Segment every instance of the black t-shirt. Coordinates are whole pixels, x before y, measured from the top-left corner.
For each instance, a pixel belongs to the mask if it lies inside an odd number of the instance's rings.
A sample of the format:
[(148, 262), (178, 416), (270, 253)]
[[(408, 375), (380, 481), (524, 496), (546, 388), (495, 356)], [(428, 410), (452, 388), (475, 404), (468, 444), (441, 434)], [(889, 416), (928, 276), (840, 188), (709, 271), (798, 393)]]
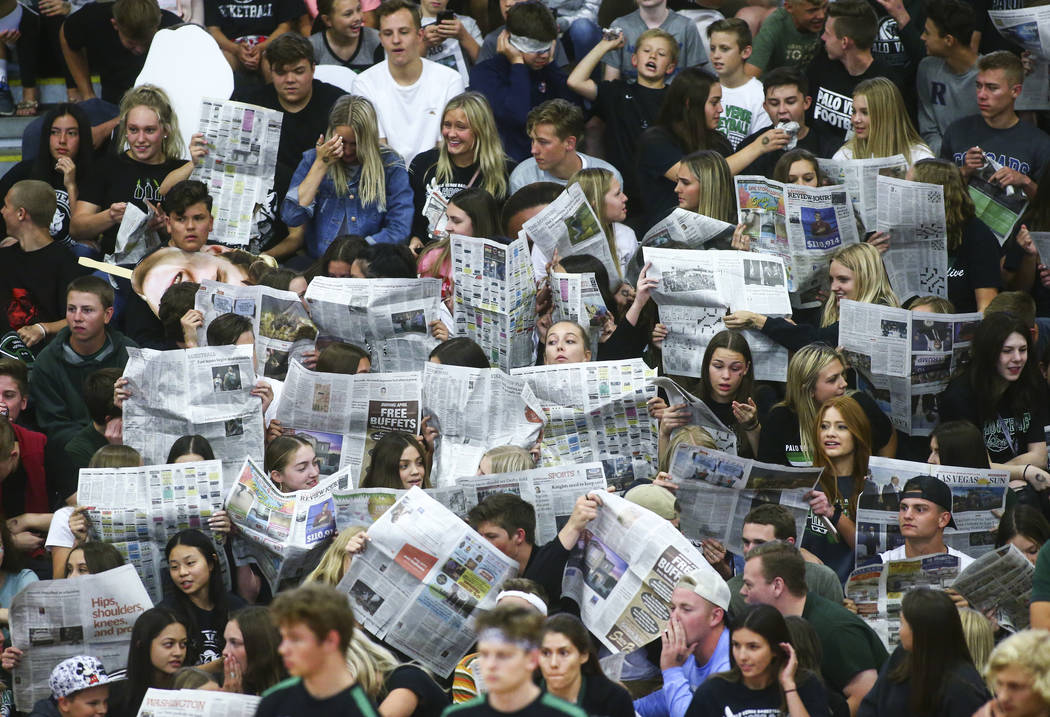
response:
[(562, 577), (570, 552), (564, 548), (559, 539), (556, 537), (542, 547), (534, 546), (529, 559), (522, 573), (522, 577), (534, 580), (543, 586), (548, 596), (549, 604), (553, 606), (561, 596), (562, 590)]
[[(940, 703), (936, 712), (939, 717), (971, 717), (992, 697), (975, 666), (967, 660), (967, 656), (954, 655), (956, 662), (948, 667), (941, 690)], [(899, 645), (880, 671), (877, 682), (864, 698), (858, 711), (858, 717), (875, 717), (879, 715), (905, 715), (911, 713), (911, 680), (899, 681), (889, 676), (909, 654)]]
[(355, 684), (343, 691), (325, 699), (318, 699), (311, 696), (299, 678), (291, 678), (274, 686), (265, 692), (256, 712), (257, 717), (380, 717), (377, 708), (359, 685)]
[[(797, 414), (786, 406), (778, 404), (772, 408), (763, 423), (759, 441), (757, 461), (785, 465), (811, 465), (811, 458), (802, 450), (798, 418)], [(860, 406), (869, 420), (872, 432), (872, 452), (876, 453), (888, 443), (893, 433), (892, 423), (868, 394), (859, 391), (849, 394)]]
[(597, 82), (597, 96), (593, 104), (593, 112), (605, 121), (604, 144), (608, 161), (622, 172), (626, 186), (625, 191), (630, 197), (636, 190), (638, 183), (634, 170), (634, 156), (640, 134), (655, 124), (667, 90), (649, 88), (621, 79)]
[[(494, 709), (488, 702), (487, 695), (483, 695), (467, 702), (454, 705), (444, 712), (446, 717), (586, 717), (587, 713), (577, 707), (546, 692), (541, 692), (540, 696), (519, 710), (512, 712), (505, 712)], [(262, 717), (257, 712), (257, 717)]]
[(974, 291), (979, 288), (1001, 289), (1001, 277), (999, 268), (1000, 250), (998, 240), (983, 222), (975, 218), (971, 218), (964, 227), (962, 243), (955, 252), (949, 253), (948, 296), (954, 307), (956, 313), (970, 313), (978, 310)]
[[(674, 190), (676, 183), (668, 179), (664, 174), (687, 154), (676, 137), (664, 127), (658, 126), (646, 130), (640, 137), (635, 155), (638, 185), (638, 195), (647, 218), (645, 226), (649, 227), (678, 205)], [(722, 134), (712, 131), (711, 146), (707, 148), (720, 152), (724, 156), (729, 156), (732, 152), (732, 147)]]
[[(49, 172), (47, 177), (38, 177), (33, 175), (33, 165), (36, 160), (25, 160), (12, 167), (0, 180), (0, 198), (4, 197), (16, 182), (27, 179), (40, 179), (49, 183), (51, 187), (55, 190), (57, 203), (55, 214), (50, 225), (49, 232), (54, 240), (63, 245), (71, 248), (74, 242), (69, 236), (69, 227), (71, 215), (71, 208), (69, 204), (68, 193), (65, 188), (61, 174), (57, 172)], [(8, 234), (4, 220), (0, 216), (0, 236), (7, 236)]]
[[(204, 664), (222, 658), (222, 652), (225, 646), (224, 631), (227, 623), (220, 620), (215, 610), (203, 610), (187, 600), (168, 597), (159, 604), (181, 615), (188, 606), (197, 622), (197, 634), (188, 636), (190, 645), (197, 654), (197, 665)], [(227, 593), (227, 616), (248, 605), (244, 599), (233, 593)]]
[(266, 37), (275, 30), (280, 23), (293, 21), (307, 12), (301, 0), (238, 0), (234, 2), (223, 2), (219, 0), (204, 0), (204, 21), (206, 26), (217, 27), (228, 39), (235, 40), (244, 37), (259, 36)]
[(975, 11), (977, 23), (975, 28), (981, 35), (979, 50), (979, 54), (986, 54), (1000, 50), (1006, 50), (1019, 55), (1022, 49), (1013, 42), (1003, 37), (994, 26), (988, 13), (989, 10), (1007, 10), (1020, 9), (1030, 5), (1022, 0), (969, 0)]
[(422, 669), (414, 665), (401, 665), (393, 670), (387, 678), (386, 686), (388, 693), (400, 688), (407, 689), (413, 693), (418, 699), (418, 704), (410, 717), (439, 717), (443, 711), (450, 703), (449, 695)]
[(1041, 386), (1039, 395), (1028, 397), (1028, 408), (1019, 416), (1013, 416), (1004, 406), (996, 416), (982, 420), (968, 372), (951, 381), (938, 398), (940, 422), (955, 420), (968, 420), (982, 431), (991, 462), (1004, 463), (1028, 451), (1028, 444), (1045, 441), (1044, 427), (1047, 423), (1047, 393)]
[[(717, 677), (712, 677), (704, 682), (697, 688), (684, 717), (782, 717), (781, 707), (784, 698), (777, 679), (764, 689), (759, 690), (751, 689), (741, 682), (733, 682)], [(811, 717), (830, 717), (824, 686), (811, 674), (796, 683), (799, 696)]]
[[(73, 279), (86, 273), (79, 265), (76, 258), (68, 249), (57, 242), (52, 242), (43, 248), (25, 253), (20, 246), (16, 245), (0, 249), (0, 302), (8, 324), (13, 330), (36, 323), (57, 321), (65, 318), (66, 294), (67, 286)], [(42, 348), (44, 344), (39, 344), (36, 351)]]
[[(809, 126), (809, 130), (803, 138), (797, 141), (796, 148), (811, 151), (817, 158), (831, 158), (843, 144), (838, 138), (837, 134), (818, 127)], [(740, 173), (744, 175), (761, 175), (771, 179), (776, 165), (786, 150), (775, 150), (761, 155)], [(762, 134), (768, 131), (768, 127), (754, 133), (742, 140), (739, 150), (758, 140)]]
[(848, 73), (842, 62), (831, 59), (822, 51), (812, 62), (807, 72), (813, 103), (809, 111), (810, 120), (806, 123), (812, 128), (819, 127), (838, 140), (840, 148), (844, 143), (847, 133), (852, 127), (851, 120), (853, 104), (853, 92), (857, 85), (864, 80), (876, 77), (887, 77), (896, 84), (900, 85), (898, 73), (877, 59), (862, 73), (855, 76)]
[[(101, 99), (117, 105), (125, 92), (133, 86), (144, 65), (146, 54), (137, 55), (124, 46), (111, 22), (113, 3), (87, 3), (81, 9), (67, 17), (62, 26), (68, 45), (73, 51), (86, 50), (91, 71), (99, 73), (101, 88)], [(164, 28), (182, 23), (181, 17), (162, 9), (160, 26)]]
[[(841, 582), (845, 583), (855, 566), (854, 550), (837, 531), (829, 527), (830, 519), (809, 512), (800, 545), (814, 554), (828, 567), (835, 571)], [(849, 476), (837, 476), (837, 486), (840, 499), (832, 501), (834, 507), (841, 509), (844, 515), (849, 515), (849, 502), (854, 492), (853, 478)]]
[[(435, 179), (439, 149), (434, 148), (416, 155), (409, 168), (409, 178), (414, 197), (414, 210), (412, 234), (427, 242), (429, 227), (426, 219), (422, 213), (428, 191), (432, 183), (445, 199), (449, 200), (460, 191), (469, 187), (482, 187), (485, 177), (480, 171), (479, 164), (475, 163), (465, 167), (460, 167), (451, 162), (452, 180), (443, 184), (437, 184)], [(506, 158), (504, 178), (508, 178), (514, 166), (513, 160)], [(496, 197), (498, 203), (503, 197)]]
[(577, 704), (591, 717), (634, 717), (635, 713), (630, 695), (624, 687), (608, 679), (603, 675), (598, 676), (584, 676), (581, 692), (577, 699)]

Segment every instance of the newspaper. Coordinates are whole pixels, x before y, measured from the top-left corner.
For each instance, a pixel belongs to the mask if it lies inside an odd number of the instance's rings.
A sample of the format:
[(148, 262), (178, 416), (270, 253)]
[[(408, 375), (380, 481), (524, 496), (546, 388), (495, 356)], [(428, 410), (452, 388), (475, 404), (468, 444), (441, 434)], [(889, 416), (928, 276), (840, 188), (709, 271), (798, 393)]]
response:
[(317, 277), (310, 282), (305, 296), (313, 319), (320, 331), (317, 343), (319, 349), (333, 341), (345, 341), (369, 350), (374, 372), (417, 371), (439, 342), (430, 335), (430, 324), (439, 319), (441, 280), (436, 278), (406, 279), (352, 279)]
[(216, 689), (209, 690), (195, 689), (168, 690), (150, 687), (147, 691), (137, 713), (137, 717), (185, 717), (190, 714), (196, 717), (254, 717), (262, 697), (254, 695), (224, 692)]
[(1012, 186), (1005, 187), (991, 181), (991, 177), (1004, 166), (986, 153), (983, 167), (973, 172), (970, 176), (967, 187), (970, 196), (974, 203), (977, 217), (995, 234), (1001, 246), (1011, 236), (1026, 211), (1028, 204), (1027, 198), (1022, 190)]
[(301, 359), (303, 352), (313, 349), (318, 330), (296, 292), (284, 291), (264, 286), (236, 286), (204, 279), (195, 297), (195, 308), (203, 314), (204, 320), (198, 331), (198, 345), (205, 346), (207, 328), (215, 318), (227, 313), (234, 313), (251, 319), (255, 338), (255, 354), (258, 372), (269, 378), (284, 380), (291, 358)]
[(1032, 59), (1033, 71), (1025, 76), (1022, 86), (1022, 91), (1015, 102), (1015, 111), (1040, 111), (1050, 109), (1050, 60), (1039, 57), (1033, 55)]
[(148, 223), (156, 215), (151, 207), (146, 213), (135, 204), (128, 201), (117, 234), (114, 253), (105, 255), (105, 262), (113, 264), (137, 264), (142, 258), (161, 245), (161, 240), (156, 231), (148, 228)]
[(890, 233), (889, 249), (883, 254), (883, 261), (896, 295), (903, 302), (915, 296), (935, 295), (947, 298), (948, 277), (947, 234), (943, 186), (880, 176), (877, 179), (877, 210), (876, 231)]
[(414, 436), (420, 434), (420, 417), (422, 382), (419, 372), (353, 375), (314, 372), (293, 361), (274, 415), (286, 435), (302, 435), (314, 445), (322, 475), (328, 475), (347, 468), (356, 485), (369, 464), (371, 453), (376, 443), (388, 432), (403, 432)]
[(939, 422), (936, 396), (946, 389), (949, 379), (969, 362), (973, 334), (982, 317), (981, 313), (959, 314), (938, 314), (900, 309), (842, 299), (840, 305), (839, 342), (850, 358), (851, 366), (858, 371), (858, 386), (870, 394), (897, 429), (911, 435), (928, 435)]
[(873, 456), (869, 462), (869, 475), (859, 498), (856, 525), (856, 565), (879, 561), (879, 554), (904, 544), (898, 523), (900, 494), (909, 479), (915, 476), (930, 475), (938, 477), (951, 489), (953, 504), (950, 508), (956, 528), (947, 528), (943, 535), (946, 544), (972, 557), (977, 557), (993, 549), (1000, 515), (1004, 511), (1009, 478), (1006, 471), (934, 465)]
[(859, 241), (853, 206), (845, 186), (814, 187), (776, 182), (760, 176), (737, 176), (735, 180), (739, 221), (746, 226), (754, 251), (782, 257), (787, 275), (788, 291), (799, 294), (812, 291), (821, 286), (826, 276), (830, 256), (842, 247)]
[(621, 485), (654, 473), (658, 458), (657, 431), (648, 411), (647, 401), (657, 393), (651, 383), (657, 374), (640, 359), (566, 364), (518, 369), (511, 373), (525, 379), (539, 400), (546, 420), (541, 447), (541, 464), (546, 466), (602, 461), (609, 484)]
[(908, 169), (907, 159), (899, 154), (890, 157), (856, 160), (836, 160), (820, 158), (819, 165), (833, 184), (846, 186), (848, 193), (858, 209), (866, 231), (874, 231), (877, 224), (877, 177), (882, 176), (904, 179)]
[(671, 243), (683, 244), (692, 249), (701, 249), (708, 243), (731, 232), (734, 228), (732, 224), (678, 207), (673, 210), (668, 216), (654, 224), (645, 235), (642, 242), (643, 246), (661, 247)]
[(431, 473), (431, 485), (440, 486), (454, 485), (456, 477), (475, 474), (485, 451), (503, 445), (516, 445), (529, 450), (538, 442), (544, 426), (544, 405), (535, 395), (526, 378), (509, 375), (497, 369), (479, 369), (426, 362), (423, 372), (424, 415), (428, 416), (429, 426), (439, 431)]
[(796, 535), (802, 535), (809, 509), (809, 502), (802, 497), (817, 485), (823, 469), (810, 467), (801, 468), (761, 463), (703, 447), (683, 444), (676, 448), (669, 466), (670, 479), (680, 486), (676, 494), (681, 507), (681, 526), (683, 534), (694, 540), (716, 538), (732, 552), (743, 554), (741, 541), (744, 519), (753, 508), (762, 503), (781, 504), (792, 512), (797, 527)]
[(688, 392), (672, 379), (668, 377), (660, 377), (653, 380), (652, 384), (666, 393), (669, 406), (685, 404), (690, 408), (691, 414), (689, 424), (698, 426), (706, 430), (714, 439), (717, 449), (733, 455), (737, 454), (737, 441), (736, 432), (724, 425), (704, 401)]
[(594, 273), (567, 274), (552, 272), (548, 276), (553, 302), (552, 325), (561, 321), (573, 321), (589, 331), (591, 356), (596, 356), (602, 335), (608, 323), (615, 320), (604, 301)]
[(630, 652), (658, 638), (670, 616), (669, 607), (672, 592), (681, 575), (695, 570), (714, 571), (706, 559), (671, 523), (642, 507), (613, 494), (603, 493), (597, 518), (590, 522), (568, 559), (562, 582), (563, 594), (577, 602), (584, 625), (612, 652)]
[(52, 670), (59, 662), (77, 655), (90, 654), (100, 659), (111, 674), (126, 667), (132, 627), (139, 615), (154, 605), (131, 565), (125, 565), (104, 572), (73, 579), (37, 581), (29, 585), (13, 598), (9, 608), (11, 644), (24, 652), (21, 662), (13, 672), (14, 699), (19, 712), (29, 713), (37, 701), (50, 696), (49, 678)]
[[(783, 260), (779, 257), (739, 251), (703, 251), (666, 249), (643, 247), (644, 261), (653, 263), (648, 275), (661, 281), (651, 295), (659, 306), (660, 320), (669, 329), (662, 350), (663, 368), (668, 374), (695, 377), (701, 376), (703, 355), (710, 340), (725, 328), (723, 317), (730, 310), (747, 310), (770, 316), (789, 316), (791, 311)], [(744, 331), (751, 350), (756, 378), (760, 380), (786, 381), (788, 351), (758, 331)]]
[[(167, 570), (164, 548), (169, 538), (182, 530), (193, 528), (210, 535), (207, 519), (222, 507), (225, 490), (221, 461), (209, 461), (136, 467), (84, 469), (80, 471), (77, 494), (80, 505), (91, 506), (88, 512), (94, 537), (102, 542), (113, 544), (134, 567), (146, 589), (156, 602), (163, 598), (162, 577)], [(225, 561), (225, 551), (218, 546), (219, 536), (214, 536), (221, 561)], [(227, 584), (230, 580), (227, 569), (224, 573)]]
[(451, 239), (451, 263), (454, 280), (454, 316), (456, 335), (473, 339), (484, 349), (492, 366), (506, 370), (535, 363), (534, 323), (536, 287), (528, 243), (520, 238), (507, 245), (491, 240), (453, 235)]
[(252, 357), (254, 346), (236, 345), (164, 351), (128, 348), (128, 360), (124, 370), (132, 395), (123, 403), (123, 443), (138, 449), (147, 465), (163, 463), (174, 441), (183, 435), (198, 434), (206, 438), (227, 469), (235, 469), (246, 456), (262, 460), (264, 432), (261, 400), (249, 393), (257, 380)]
[(1040, 58), (1050, 59), (1050, 6), (1042, 6), (1003, 10), (989, 10), (988, 14), (994, 26), (1004, 38), (1013, 42)]
[(414, 486), (371, 526), (366, 550), (355, 557), (338, 587), (350, 596), (356, 618), (366, 631), (442, 676), (449, 676), (477, 639), (474, 627), (476, 612), (493, 608), (501, 583), (517, 573), (518, 565), (436, 500)]
[(214, 226), (211, 233), (225, 245), (249, 245), (252, 217), (257, 204), (264, 204), (273, 185), (283, 118), (281, 111), (226, 100), (203, 98), (198, 129), (204, 136), (208, 151), (202, 162), (194, 167), (191, 178), (205, 183), (213, 200)]
[(582, 189), (578, 183), (569, 186), (550, 204), (523, 224), (522, 232), (530, 238), (548, 260), (552, 258), (556, 249), (560, 258), (580, 254), (587, 254), (599, 259), (608, 271), (610, 283), (615, 286), (622, 278), (622, 273), (610, 248), (609, 242), (594, 210), (588, 203)]
[(1039, 259), (1039, 263), (1050, 266), (1050, 232), (1030, 232), (1030, 236), (1038, 252)]
[(1009, 543), (999, 548), (984, 554), (963, 570), (952, 584), (952, 588), (966, 598), (970, 606), (984, 614), (993, 609), (1003, 616), (1010, 625), (1019, 630), (1028, 628), (1030, 619), (1029, 607), (1034, 571), (1034, 566), (1015, 545)]

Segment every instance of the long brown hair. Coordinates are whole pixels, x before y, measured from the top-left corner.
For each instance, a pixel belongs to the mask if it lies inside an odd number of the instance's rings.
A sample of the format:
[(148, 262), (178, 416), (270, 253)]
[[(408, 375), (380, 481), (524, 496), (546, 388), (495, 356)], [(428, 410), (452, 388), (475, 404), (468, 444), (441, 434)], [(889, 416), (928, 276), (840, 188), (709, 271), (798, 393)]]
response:
[[(871, 454), (871, 429), (869, 420), (858, 402), (848, 395), (827, 399), (819, 410), (814, 428), (814, 435), (818, 437), (813, 448), (813, 465), (824, 469), (820, 481), (823, 490), (832, 504), (844, 498), (848, 500), (849, 514), (853, 518), (856, 514), (857, 501), (867, 474), (868, 464)], [(843, 419), (853, 439), (854, 447), (850, 476), (853, 480), (853, 487), (850, 496), (842, 496), (838, 489), (838, 476), (830, 458), (826, 454), (819, 439), (820, 425), (827, 411), (832, 408), (836, 409)]]

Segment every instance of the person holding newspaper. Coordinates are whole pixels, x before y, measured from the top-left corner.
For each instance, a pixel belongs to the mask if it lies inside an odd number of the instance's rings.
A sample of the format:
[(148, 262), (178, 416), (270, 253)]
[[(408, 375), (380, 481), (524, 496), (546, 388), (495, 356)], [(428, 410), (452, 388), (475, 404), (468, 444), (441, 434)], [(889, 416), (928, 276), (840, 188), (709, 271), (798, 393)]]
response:
[(320, 475), (319, 463), (312, 443), (303, 436), (278, 436), (267, 445), (264, 456), (264, 469), (276, 487), (283, 493), (289, 493), (314, 487), (318, 483)]

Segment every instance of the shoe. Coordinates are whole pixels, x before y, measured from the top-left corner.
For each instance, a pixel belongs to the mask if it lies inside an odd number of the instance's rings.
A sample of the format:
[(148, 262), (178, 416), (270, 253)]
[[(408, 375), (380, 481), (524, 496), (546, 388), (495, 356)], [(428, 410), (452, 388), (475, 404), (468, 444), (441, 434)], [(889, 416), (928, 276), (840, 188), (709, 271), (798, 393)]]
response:
[(13, 116), (16, 110), (16, 106), (11, 92), (6, 82), (0, 85), (0, 116)]

